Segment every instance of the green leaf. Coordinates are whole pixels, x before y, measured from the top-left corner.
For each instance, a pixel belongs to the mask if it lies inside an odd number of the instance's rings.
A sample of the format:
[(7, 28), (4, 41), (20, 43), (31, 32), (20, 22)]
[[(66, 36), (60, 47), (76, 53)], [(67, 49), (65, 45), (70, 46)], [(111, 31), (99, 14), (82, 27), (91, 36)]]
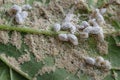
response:
[(88, 5), (90, 8), (94, 7), (94, 3), (95, 5), (94, 0), (87, 0), (88, 4)]
[(113, 66), (120, 67), (120, 53), (119, 55), (120, 50), (118, 46), (116, 46), (115, 39), (114, 41), (113, 37), (108, 37), (107, 40), (109, 43), (109, 53), (108, 57), (110, 60)]
[(80, 80), (78, 78), (73, 75), (72, 75), (69, 73), (64, 69), (58, 69), (56, 70), (54, 71), (56, 72), (52, 72), (48, 74), (48, 73), (43, 74), (45, 75), (39, 76), (37, 78), (38, 80), (42, 80), (40, 79), (47, 80), (64, 80), (68, 78), (68, 80)]
[(18, 73), (14, 71), (10, 68), (4, 63), (0, 60), (0, 80), (28, 80), (22, 76)]
[(120, 21), (113, 20), (112, 22), (112, 26), (115, 27), (116, 30), (120, 29)]
[[(66, 69), (62, 68), (57, 68), (56, 66), (56, 70), (54, 72), (46, 73), (42, 75), (36, 75), (40, 69), (41, 70), (44, 67), (55, 66), (55, 58), (60, 57), (58, 56), (54, 56), (46, 55), (46, 57), (41, 61), (37, 62), (35, 56), (30, 51), (30, 61), (20, 64), (20, 70), (18, 69), (16, 69), (15, 65), (13, 65), (7, 60), (3, 58), (5, 57), (0, 57), (0, 80), (26, 80), (30, 79), (30, 80), (35, 77), (38, 79), (36, 80), (90, 80), (91, 78), (91, 77), (81, 72), (79, 75), (79, 77), (74, 74), (67, 71)], [(120, 80), (120, 71), (115, 67), (120, 68), (120, 47), (115, 45), (119, 43), (120, 43), (120, 37), (119, 35), (115, 36), (113, 36), (110, 34), (105, 36), (108, 36), (105, 38), (109, 44), (109, 51), (108, 55), (102, 56), (106, 59), (110, 60), (111, 64), (112, 62), (112, 66), (111, 73), (103, 80)], [(21, 33), (23, 39), (26, 34), (35, 34), (39, 35), (39, 34), (52, 37), (56, 36), (60, 33), (69, 33), (67, 32), (63, 32), (61, 31), (57, 33), (51, 30), (46, 31), (33, 29), (24, 27), (9, 26), (12, 24), (12, 19), (6, 16), (4, 16), (4, 12), (1, 12), (0, 10), (1, 15), (0, 13), (1, 18), (5, 18), (5, 20), (7, 20), (5, 24), (9, 24), (7, 25), (0, 25), (0, 30), (5, 30), (10, 31), (9, 36), (10, 36), (12, 31), (16, 31)], [(4, 54), (8, 56), (8, 57), (12, 57), (16, 59), (16, 60), (22, 55), (27, 53), (23, 50), (29, 50), (28, 46), (23, 42), (21, 46), (22, 46), (21, 49), (17, 49), (16, 47), (9, 43), (7, 44), (0, 43), (0, 54)], [(95, 56), (100, 56), (96, 46), (97, 42), (94, 37), (95, 36), (89, 36), (91, 37), (87, 40), (86, 41), (84, 45), (81, 45), (77, 47), (87, 45), (87, 49), (85, 46), (85, 50), (89, 53), (88, 56), (97, 57)], [(88, 4), (88, 5), (91, 9), (94, 8), (99, 8), (105, 4), (109, 0), (96, 0), (98, 1), (96, 5), (95, 0), (87, 0)], [(25, 3), (30, 3), (28, 4), (32, 5), (34, 1), (36, 1), (44, 5), (47, 4), (49, 4), (51, 0), (29, 0), (25, 0)], [(114, 34), (120, 33), (119, 32), (120, 26), (120, 22), (118, 21), (114, 21), (110, 24), (115, 27), (116, 30)], [(64, 43), (65, 47), (66, 48), (72, 49), (74, 47), (71, 47), (68, 43)], [(79, 12), (83, 13), (88, 14), (88, 11), (87, 11), (79, 10), (81, 11), (76, 11), (77, 13)], [(113, 74), (112, 71), (119, 75), (116, 78), (112, 77)], [(86, 20), (88, 20), (88, 17), (84, 16), (79, 19)], [(8, 5), (4, 5), (5, 8), (11, 7), (12, 4)], [(76, 35), (78, 35), (77, 33)], [(41, 45), (40, 43), (39, 45)], [(80, 72), (79, 70), (78, 72)]]

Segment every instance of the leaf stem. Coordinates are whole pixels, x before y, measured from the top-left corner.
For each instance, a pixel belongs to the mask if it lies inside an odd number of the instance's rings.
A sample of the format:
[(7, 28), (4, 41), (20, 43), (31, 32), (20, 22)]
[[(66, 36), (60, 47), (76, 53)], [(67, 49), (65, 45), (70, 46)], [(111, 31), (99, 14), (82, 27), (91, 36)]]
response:
[(37, 34), (41, 34), (51, 36), (55, 36), (59, 34), (60, 33), (68, 33), (66, 31), (62, 31), (56, 32), (48, 30), (39, 30), (30, 28), (22, 27), (9, 26), (5, 25), (0, 25), (0, 30), (14, 31), (23, 32), (24, 33)]
[(118, 67), (114, 67), (110, 69), (113, 70), (120, 71), (120, 68)]
[(12, 69), (10, 68), (9, 67), (10, 71), (10, 80), (14, 80), (13, 79)]
[[(16, 31), (25, 33), (34, 34), (40, 34), (50, 36), (56, 36), (61, 33), (69, 33), (66, 31), (61, 31), (57, 32), (50, 30), (39, 30), (31, 28), (25, 27), (20, 27), (12, 26), (4, 25), (0, 25), (0, 30), (12, 31)], [(110, 33), (103, 33), (107, 36), (108, 36), (116, 34), (120, 34), (120, 30), (115, 31)], [(75, 33), (75, 35), (79, 35), (79, 33)]]
[(119, 80), (117, 79), (118, 75), (113, 69), (112, 71), (112, 76), (114, 80)]

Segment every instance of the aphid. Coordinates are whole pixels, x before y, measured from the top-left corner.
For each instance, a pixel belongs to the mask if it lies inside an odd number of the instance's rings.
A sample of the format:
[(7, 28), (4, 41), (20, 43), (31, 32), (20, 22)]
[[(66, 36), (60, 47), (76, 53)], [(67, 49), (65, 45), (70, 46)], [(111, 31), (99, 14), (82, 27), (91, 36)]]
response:
[(33, 8), (28, 4), (22, 6), (22, 10), (31, 10)]
[(59, 40), (64, 41), (68, 41), (68, 37), (67, 34), (59, 34), (58, 36)]
[(20, 13), (20, 14), (23, 19), (27, 18), (28, 14), (28, 12), (24, 11)]
[(18, 13), (15, 15), (15, 19), (18, 24), (23, 24), (24, 20), (20, 13)]
[(96, 64), (95, 63), (95, 59), (90, 57), (86, 57), (85, 60), (86, 63), (92, 65)]
[(15, 14), (18, 13), (22, 12), (22, 8), (21, 7), (17, 5), (13, 5), (11, 8), (11, 9)]
[(60, 31), (61, 27), (61, 25), (57, 23), (55, 23), (53, 27), (53, 30), (56, 32)]
[(86, 32), (79, 32), (80, 36), (80, 38), (84, 38), (85, 39), (89, 37), (89, 34)]
[(65, 22), (69, 22), (73, 19), (74, 15), (75, 14), (68, 13), (65, 18), (64, 21)]
[(73, 34), (68, 34), (68, 40), (74, 45), (78, 45), (78, 41), (77, 37)]
[(111, 70), (111, 63), (107, 60), (106, 59), (102, 65), (102, 67), (109, 70), (110, 68)]

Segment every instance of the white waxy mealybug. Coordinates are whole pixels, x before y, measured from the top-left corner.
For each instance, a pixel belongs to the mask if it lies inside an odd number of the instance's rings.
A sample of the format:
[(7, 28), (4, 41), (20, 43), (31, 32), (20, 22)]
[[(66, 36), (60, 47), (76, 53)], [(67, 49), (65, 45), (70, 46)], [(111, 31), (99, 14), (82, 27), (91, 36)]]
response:
[(91, 23), (93, 27), (99, 27), (98, 22), (97, 24), (96, 19), (90, 19), (89, 21), (90, 25)]
[(96, 56), (95, 64), (96, 66), (101, 67), (102, 63), (104, 62), (104, 58), (100, 56), (98, 56), (97, 58)]
[(56, 32), (60, 31), (61, 27), (62, 26), (58, 23), (55, 23), (53, 27), (53, 30)]
[(72, 25), (73, 27), (72, 23), (68, 22), (63, 22), (61, 28), (64, 30), (70, 29), (71, 27)]
[(108, 10), (105, 8), (101, 8), (100, 11), (100, 12), (102, 15)]
[(96, 19), (98, 24), (101, 25), (105, 24), (105, 21), (102, 15), (97, 15), (97, 19)]
[(101, 25), (105, 24), (105, 21), (102, 15), (99, 10), (100, 9), (96, 9), (96, 20), (99, 25)]
[(77, 29), (84, 29), (85, 27), (81, 25), (77, 27), (79, 28)]
[(111, 70), (111, 63), (107, 60), (106, 59), (102, 65), (102, 67), (109, 70), (110, 68)]
[(91, 31), (89, 32), (92, 34), (99, 34), (100, 33), (102, 28), (100, 27), (92, 27)]
[(12, 11), (16, 13), (21, 13), (22, 12), (22, 8), (21, 7), (17, 5), (13, 5), (11, 8)]
[(103, 31), (101, 27), (94, 27), (90, 26), (86, 28), (82, 31), (84, 32), (92, 34), (96, 34), (103, 33)]
[(18, 24), (22, 24), (26, 18), (27, 18), (28, 14), (26, 11), (22, 11), (24, 12), (18, 13), (15, 15), (15, 19)]
[(90, 57), (86, 57), (85, 60), (86, 63), (92, 65), (96, 64), (95, 63), (95, 59)]
[(95, 19), (93, 19), (88, 22), (92, 23), (93, 26), (86, 27), (83, 31), (84, 32), (89, 33), (87, 34), (91, 33), (89, 34), (94, 34), (98, 35), (98, 38), (101, 42), (104, 41), (104, 37), (103, 30), (96, 22)]
[(68, 34), (68, 40), (74, 45), (78, 45), (78, 41), (77, 37), (73, 34)]
[(22, 7), (23, 10), (31, 10), (33, 8), (28, 4), (24, 5)]
[(23, 24), (24, 20), (20, 13), (18, 13), (15, 15), (15, 19), (18, 24)]
[(89, 34), (86, 32), (79, 32), (80, 36), (80, 38), (84, 38), (85, 39), (89, 37)]
[(90, 27), (86, 27), (83, 31), (83, 32), (90, 33), (91, 29), (92, 31), (92, 26), (88, 26)]
[(71, 24), (70, 32), (73, 34), (76, 32), (76, 27), (72, 25)]
[(104, 42), (104, 35), (102, 31), (99, 33), (98, 34), (98, 39), (100, 42)]
[(24, 11), (20, 13), (20, 14), (23, 19), (27, 18), (28, 14), (28, 12)]
[(65, 23), (62, 23), (61, 29), (66, 30), (70, 30), (70, 31), (73, 35), (76, 31), (76, 28), (72, 23), (68, 22), (63, 22)]
[(82, 26), (78, 29), (83, 29), (89, 26), (90, 26), (88, 22), (86, 21), (82, 21), (81, 25), (79, 26)]
[(96, 58), (96, 62), (103, 62), (104, 60), (104, 58), (100, 56), (99, 56), (97, 57)]
[(58, 36), (59, 40), (64, 41), (68, 41), (68, 37), (67, 34), (59, 34)]

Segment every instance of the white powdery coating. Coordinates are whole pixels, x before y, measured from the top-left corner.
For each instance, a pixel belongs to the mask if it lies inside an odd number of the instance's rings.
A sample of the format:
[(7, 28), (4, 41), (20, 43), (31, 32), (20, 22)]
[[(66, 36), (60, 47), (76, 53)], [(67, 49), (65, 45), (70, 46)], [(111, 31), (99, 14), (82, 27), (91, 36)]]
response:
[(57, 23), (55, 23), (53, 27), (53, 30), (57, 32), (60, 31), (61, 27), (61, 25)]
[(22, 9), (25, 10), (31, 10), (33, 8), (28, 4), (26, 4), (22, 6)]
[(73, 34), (68, 34), (68, 40), (74, 45), (78, 45), (78, 41), (77, 37)]
[(58, 36), (59, 40), (64, 41), (68, 41), (68, 37), (67, 34), (59, 34)]
[(15, 12), (18, 13), (22, 12), (22, 8), (21, 7), (17, 5), (13, 5), (11, 8), (11, 10), (17, 11)]
[(15, 19), (18, 24), (23, 24), (24, 20), (20, 13), (18, 13), (15, 15)]
[(94, 65), (95, 63), (95, 59), (90, 57), (86, 57), (85, 60), (87, 64)]
[(28, 12), (24, 11), (20, 13), (20, 14), (23, 19), (27, 18), (28, 14)]
[(75, 14), (71, 14), (70, 13), (66, 14), (66, 16), (64, 20), (64, 22), (69, 22), (73, 19), (74, 15)]

